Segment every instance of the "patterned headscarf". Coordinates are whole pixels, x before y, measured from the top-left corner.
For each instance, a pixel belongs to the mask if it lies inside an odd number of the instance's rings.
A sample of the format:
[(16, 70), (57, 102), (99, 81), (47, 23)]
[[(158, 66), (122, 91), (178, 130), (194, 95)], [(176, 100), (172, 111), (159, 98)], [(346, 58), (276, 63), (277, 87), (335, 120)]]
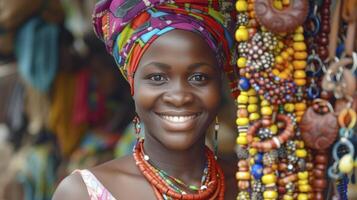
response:
[(232, 71), (231, 58), (231, 50), (233, 47), (233, 41), (231, 35), (224, 26), (224, 16), (218, 11), (222, 5), (219, 0), (129, 0), (103, 0), (96, 4), (93, 16), (94, 29), (96, 34), (105, 44), (107, 49), (114, 57), (123, 75), (128, 81), (131, 87), (131, 92), (133, 96), (133, 77), (142, 56), (151, 43), (161, 35), (176, 29), (191, 31), (199, 34), (203, 37), (214, 52), (220, 65), (226, 71)]

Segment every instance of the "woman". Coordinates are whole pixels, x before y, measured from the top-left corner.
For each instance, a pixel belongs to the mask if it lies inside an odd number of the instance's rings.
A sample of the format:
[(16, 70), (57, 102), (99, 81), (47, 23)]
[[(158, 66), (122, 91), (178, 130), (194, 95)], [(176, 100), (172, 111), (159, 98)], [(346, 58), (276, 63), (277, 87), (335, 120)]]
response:
[(84, 170), (74, 173), (63, 180), (55, 192), (53, 199), (116, 199), (121, 200), (130, 199), (235, 199), (236, 191), (236, 185), (234, 175), (235, 168), (215, 159), (212, 152), (205, 147), (205, 135), (208, 127), (216, 117), (220, 105), (223, 68), (230, 69), (230, 41), (227, 33), (222, 24), (219, 13), (215, 11), (219, 5), (219, 1), (162, 1), (158, 0), (144, 1), (135, 1), (113, 0), (100, 2), (96, 8), (94, 19), (96, 33), (106, 44), (107, 48), (115, 58), (123, 74), (127, 79), (130, 85), (138, 118), (145, 126), (145, 140), (139, 140), (134, 150), (133, 154), (104, 164), (89, 170)]

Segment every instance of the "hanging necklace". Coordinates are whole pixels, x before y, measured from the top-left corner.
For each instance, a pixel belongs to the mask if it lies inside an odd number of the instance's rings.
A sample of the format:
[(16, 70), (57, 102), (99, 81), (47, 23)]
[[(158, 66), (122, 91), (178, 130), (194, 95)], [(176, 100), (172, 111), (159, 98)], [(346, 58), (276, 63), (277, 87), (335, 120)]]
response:
[[(206, 149), (207, 163), (201, 181), (201, 186), (199, 189), (194, 186), (190, 186), (185, 184), (180, 180), (169, 175), (165, 172), (153, 166), (149, 161), (149, 157), (144, 153), (143, 144), (143, 140), (140, 140), (135, 147), (133, 155), (137, 165), (142, 173), (149, 182), (153, 188), (157, 199), (162, 200), (170, 199), (171, 200), (180, 199), (184, 200), (201, 199), (215, 199), (222, 200), (224, 199), (225, 185), (224, 176), (222, 171), (220, 167), (217, 163), (212, 152), (207, 147)], [(195, 193), (188, 193), (188, 191), (192, 191)], [(185, 188), (186, 190), (181, 189)]]

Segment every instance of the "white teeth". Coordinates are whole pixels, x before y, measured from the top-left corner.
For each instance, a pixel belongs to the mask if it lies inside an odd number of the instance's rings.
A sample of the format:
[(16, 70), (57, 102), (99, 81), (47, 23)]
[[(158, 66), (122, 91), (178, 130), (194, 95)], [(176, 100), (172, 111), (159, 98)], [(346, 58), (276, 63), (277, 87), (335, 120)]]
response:
[(196, 115), (184, 116), (172, 116), (162, 115), (163, 118), (171, 122), (180, 123), (185, 122), (191, 119), (195, 118)]

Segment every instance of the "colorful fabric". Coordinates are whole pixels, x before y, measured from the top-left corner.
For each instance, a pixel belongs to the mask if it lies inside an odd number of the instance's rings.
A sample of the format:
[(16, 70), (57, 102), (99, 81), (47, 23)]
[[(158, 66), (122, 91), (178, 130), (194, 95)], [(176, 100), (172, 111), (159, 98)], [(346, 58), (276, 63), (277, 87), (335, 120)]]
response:
[(232, 67), (231, 60), (231, 55), (233, 47), (233, 41), (231, 35), (224, 26), (224, 17), (219, 11), (222, 2), (217, 0), (151, 0), (132, 0), (128, 1), (122, 0), (103, 0), (96, 5), (93, 16), (94, 29), (98, 37), (105, 42), (107, 49), (114, 57), (123, 75), (128, 81), (131, 87), (131, 92), (133, 95), (133, 77), (139, 63), (140, 59), (150, 44), (160, 36), (172, 30), (177, 29), (191, 31), (200, 34), (207, 42), (215, 54), (220, 65), (227, 71), (231, 71)]
[(95, 175), (90, 172), (89, 170), (77, 170), (72, 173), (80, 173), (81, 176), (87, 188), (88, 194), (90, 198), (90, 200), (116, 200), (112, 195), (102, 184), (95, 176)]

